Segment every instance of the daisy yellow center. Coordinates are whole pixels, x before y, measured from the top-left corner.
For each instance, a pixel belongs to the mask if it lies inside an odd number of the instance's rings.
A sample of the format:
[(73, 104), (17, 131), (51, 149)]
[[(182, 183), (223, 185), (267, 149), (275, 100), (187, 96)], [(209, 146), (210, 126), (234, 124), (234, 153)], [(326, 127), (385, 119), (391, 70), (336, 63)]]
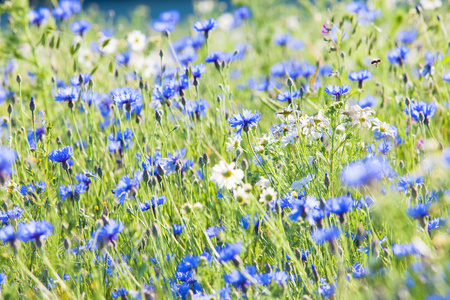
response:
[(231, 177), (233, 173), (229, 170), (227, 170), (227, 171), (222, 173), (222, 175), (226, 178), (230, 178)]

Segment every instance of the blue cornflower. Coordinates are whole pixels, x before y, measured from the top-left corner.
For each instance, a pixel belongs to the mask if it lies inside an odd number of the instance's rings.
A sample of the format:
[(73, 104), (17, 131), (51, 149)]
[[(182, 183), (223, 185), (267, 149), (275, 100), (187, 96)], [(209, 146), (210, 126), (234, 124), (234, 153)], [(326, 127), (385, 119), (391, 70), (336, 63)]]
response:
[(56, 149), (51, 152), (48, 157), (49, 160), (61, 163), (63, 166), (73, 155), (73, 151), (72, 147), (68, 146), (67, 146), (57, 149)]
[(143, 173), (141, 172), (136, 172), (134, 176), (134, 178), (132, 178), (128, 175), (123, 176), (113, 191), (114, 195), (116, 196), (119, 203), (120, 204), (124, 204), (125, 200), (133, 198), (136, 194), (140, 186), (140, 182), (142, 179)]
[(449, 71), (443, 74), (443, 80), (449, 83), (450, 83), (450, 71)]
[(152, 26), (152, 27), (155, 31), (163, 33), (170, 32), (174, 31), (176, 24), (172, 22), (170, 22), (159, 20), (155, 20), (151, 22)]
[(406, 208), (407, 215), (415, 219), (422, 219), (429, 214), (429, 209), (430, 205), (428, 204), (417, 204), (416, 206), (412, 206), (407, 209)]
[(141, 93), (139, 89), (135, 89), (123, 87), (119, 88), (112, 89), (110, 93), (113, 99), (117, 106), (122, 107), (124, 111), (131, 113), (135, 112), (139, 114), (143, 106), (142, 102), (143, 98)]
[(186, 105), (183, 108), (183, 113), (189, 116), (189, 117), (198, 119), (205, 116), (205, 113), (209, 106), (209, 103), (204, 99), (200, 99), (196, 101), (187, 101)]
[(27, 136), (27, 139), (31, 149), (35, 149), (36, 147), (36, 142), (38, 141), (42, 141), (43, 137), (46, 133), (46, 128), (43, 126), (39, 128), (37, 128), (33, 131), (31, 128)]
[(2, 104), (8, 97), (12, 95), (13, 94), (9, 91), (0, 86), (0, 104)]
[(159, 20), (167, 22), (176, 23), (180, 20), (180, 15), (179, 11), (175, 10), (170, 10), (162, 12), (161, 12), (159, 16)]
[(239, 242), (234, 244), (225, 246), (219, 253), (218, 260), (220, 262), (226, 262), (232, 260), (234, 260), (238, 254), (239, 255), (242, 251), (242, 244)]
[(241, 25), (243, 21), (248, 19), (251, 17), (251, 13), (250, 9), (246, 6), (242, 6), (242, 7), (237, 8), (234, 13), (234, 27), (237, 27)]
[(98, 229), (92, 236), (92, 241), (97, 243), (102, 247), (107, 245), (111, 243), (114, 245), (118, 237), (118, 234), (122, 232), (124, 230), (124, 226), (122, 222), (123, 221), (109, 220), (108, 224)]
[(132, 55), (131, 51), (127, 51), (122, 53), (117, 53), (115, 58), (117, 62), (118, 63), (123, 65), (128, 66), (129, 63), (131, 59), (131, 55)]
[(42, 221), (35, 221), (33, 220), (28, 223), (24, 223), (20, 222), (18, 226), (17, 233), (21, 241), (26, 242), (30, 241), (34, 241), (38, 243), (45, 239), (50, 235), (52, 235), (53, 231), (53, 225), (49, 222), (44, 220)]
[(387, 57), (391, 64), (395, 65), (396, 64), (402, 65), (404, 61), (405, 61), (408, 59), (410, 52), (410, 51), (407, 46), (402, 45), (390, 51), (387, 55)]
[(66, 185), (60, 185), (59, 194), (62, 200), (64, 200), (67, 198), (72, 199), (70, 200), (74, 199), (74, 193), (78, 194), (78, 195), (86, 192), (87, 188), (87, 187), (84, 183), (80, 183), (72, 186), (69, 184), (65, 186)]
[(70, 28), (73, 33), (76, 34), (83, 36), (85, 34), (90, 30), (92, 26), (90, 22), (86, 20), (81, 20), (73, 22)]
[(182, 225), (178, 224), (173, 224), (172, 229), (173, 227), (173, 233), (176, 235), (181, 235), (184, 231), (184, 229)]
[(175, 151), (174, 154), (168, 153), (168, 157), (163, 159), (162, 158), (161, 164), (162, 168), (163, 168), (166, 175), (169, 175), (174, 173), (179, 170), (181, 170), (184, 164), (184, 157), (187, 151), (186, 147), (179, 150), (181, 151)]
[(343, 196), (339, 197), (334, 197), (327, 200), (326, 205), (326, 209), (331, 213), (333, 213), (337, 215), (342, 216), (346, 213), (352, 210), (354, 203), (353, 199), (349, 196)]
[(24, 185), (20, 187), (20, 192), (23, 196), (30, 195), (34, 193), (40, 194), (40, 193), (44, 192), (46, 188), (46, 184), (45, 181), (41, 181), (39, 182), (31, 183), (27, 185)]
[(235, 114), (234, 117), (230, 117), (227, 122), (232, 126), (230, 127), (235, 127), (239, 130), (236, 131), (235, 135), (241, 135), (243, 130), (244, 132), (248, 132), (251, 128), (256, 127), (261, 119), (261, 115), (258, 110), (254, 112), (256, 113), (252, 113), (252, 111), (247, 109), (244, 109), (242, 113), (243, 114)]
[(376, 106), (378, 102), (376, 97), (371, 95), (369, 95), (359, 100), (357, 104), (358, 105), (363, 109), (367, 107), (369, 107)]
[(375, 156), (369, 156), (362, 160), (357, 160), (352, 162), (345, 167), (344, 168), (341, 173), (341, 180), (343, 184), (350, 186), (360, 186), (369, 184), (375, 180), (381, 180), (383, 176), (389, 177), (393, 176), (393, 171), (389, 164), (388, 160)]
[[(415, 101), (411, 102), (410, 107), (405, 107), (405, 111), (408, 116), (410, 112), (411, 113), (411, 117), (417, 122), (422, 121), (427, 122), (430, 118), (434, 116), (437, 109), (437, 103), (435, 102), (427, 103), (421, 100), (422, 101)], [(421, 113), (423, 116), (423, 120), (421, 120)]]
[(223, 56), (226, 55), (221, 51), (211, 51), (205, 58), (205, 62), (208, 63), (217, 63), (219, 61), (223, 60)]
[(352, 87), (346, 84), (343, 84), (342, 89), (340, 86), (334, 85), (336, 86), (330, 85), (328, 85), (324, 90), (327, 94), (335, 96), (337, 102), (338, 101), (339, 101), (342, 95), (348, 94), (350, 92), (351, 88)]
[(114, 136), (114, 132), (112, 132), (108, 135), (108, 139), (110, 142), (108, 146), (109, 151), (111, 152), (115, 152), (122, 153), (123, 149), (128, 149), (128, 147), (133, 145), (132, 141), (133, 135), (133, 133), (131, 129), (127, 128), (124, 132), (123, 135), (121, 130), (119, 130)]
[(195, 79), (196, 78), (200, 79), (202, 74), (206, 71), (206, 67), (203, 63), (199, 63), (201, 64), (193, 65), (191, 68), (192, 75)]
[(444, 226), (447, 221), (447, 219), (445, 218), (436, 218), (434, 219), (429, 221), (428, 224), (428, 231), (434, 230), (439, 228), (443, 226)]
[(153, 209), (157, 206), (164, 204), (167, 200), (165, 196), (155, 196), (150, 199), (150, 202), (143, 203), (139, 203), (139, 208), (140, 206), (141, 211), (145, 211), (151, 209), (149, 208), (153, 208)]
[(318, 287), (318, 293), (324, 297), (326, 298), (330, 298), (335, 296), (335, 285), (333, 284), (326, 284), (326, 281), (325, 284), (322, 285)]
[(277, 45), (281, 46), (285, 46), (289, 43), (292, 38), (290, 34), (288, 33), (284, 33), (286, 34), (280, 34), (276, 36), (273, 38), (273, 42)]
[(200, 34), (196, 35), (191, 37), (191, 45), (194, 49), (198, 51), (203, 45), (205, 43), (205, 39), (204, 35)]
[(83, 84), (86, 86), (91, 78), (92, 78), (92, 75), (89, 73), (83, 73), (77, 76), (78, 75), (76, 75), (70, 79), (70, 82), (72, 86), (77, 87), (81, 86), (80, 77), (80, 75), (83, 80)]
[(416, 175), (406, 175), (399, 178), (398, 177), (397, 190), (406, 192), (410, 189), (416, 184), (421, 184), (424, 182), (424, 178), (420, 176)]
[[(23, 208), (15, 207), (14, 208), (7, 211), (6, 212), (0, 211), (0, 222), (2, 222), (3, 224), (7, 224), (9, 220), (14, 219), (20, 218), (22, 215), (24, 211)], [(1, 226), (1, 223), (0, 224)]]
[(197, 32), (202, 32), (206, 34), (207, 34), (211, 31), (214, 31), (218, 24), (216, 20), (214, 18), (210, 18), (210, 19), (203, 21), (204, 22), (198, 21), (194, 22), (193, 27)]
[(128, 291), (123, 287), (116, 289), (113, 291), (112, 292), (112, 298), (116, 299), (117, 298), (121, 297), (122, 298), (127, 299), (127, 297)]
[(352, 267), (353, 270), (352, 271), (354, 278), (361, 278), (365, 276), (366, 274), (366, 268), (360, 263), (355, 263)]
[(79, 98), (80, 94), (80, 89), (77, 87), (72, 87), (68, 86), (66, 87), (60, 88), (55, 96), (55, 101), (59, 102), (68, 101), (74, 102), (75, 101)]
[(411, 44), (416, 38), (418, 34), (418, 31), (414, 28), (410, 30), (405, 30), (398, 32), (397, 36), (397, 40), (402, 43), (405, 44)]
[(90, 173), (86, 171), (86, 173), (79, 173), (76, 175), (75, 176), (75, 180), (76, 180), (80, 183), (85, 184), (83, 185), (89, 186), (92, 182), (92, 180), (85, 174), (90, 174)]
[(12, 225), (7, 225), (1, 228), (0, 229), (0, 239), (4, 244), (9, 243), (12, 245), (19, 239), (19, 235), (15, 233), (14, 228)]
[(175, 86), (172, 82), (169, 82), (165, 83), (164, 87), (156, 86), (153, 91), (152, 98), (152, 100), (153, 108), (157, 108), (161, 106), (162, 104), (166, 104), (170, 103), (170, 99), (176, 95), (176, 91)]
[(52, 15), (57, 19), (64, 20), (69, 18), (72, 14), (77, 13), (81, 10), (81, 5), (80, 1), (76, 0), (64, 0), (60, 1), (58, 6), (52, 10)]
[(252, 223), (253, 225), (253, 229), (256, 233), (262, 223), (258, 217), (258, 214), (255, 214), (252, 219), (249, 213), (246, 216), (241, 218), (239, 221), (240, 225), (242, 226), (244, 230), (246, 230), (251, 227), (250, 226)]
[(224, 227), (222, 226), (218, 227), (212, 226), (210, 227), (209, 227), (205, 230), (205, 234), (210, 238), (211, 238), (215, 237), (219, 235), (219, 230), (224, 231)]
[(28, 18), (30, 19), (30, 23), (33, 24), (40, 26), (41, 25), (48, 22), (48, 19), (50, 15), (50, 11), (48, 8), (44, 8), (42, 7), (36, 10), (30, 10), (28, 13)]
[(391, 151), (393, 148), (391, 141), (387, 139), (384, 139), (378, 143), (378, 148), (377, 146), (378, 151), (384, 155), (387, 155), (389, 151)]
[(189, 49), (181, 53), (177, 54), (178, 59), (182, 66), (185, 67), (191, 63), (192, 63), (197, 60), (198, 55), (196, 51), (192, 48), (187, 48)]
[(371, 72), (368, 70), (365, 69), (358, 72), (353, 71), (349, 73), (349, 79), (353, 81), (357, 81), (360, 89), (361, 87), (362, 89), (363, 81), (368, 80), (373, 76), (372, 72)]
[[(238, 270), (233, 270), (232, 272), (224, 275), (224, 278), (225, 282), (231, 284), (237, 288), (245, 288), (251, 285), (252, 283), (253, 282), (248, 279), (248, 277), (243, 274)], [(255, 276), (257, 269), (253, 266), (246, 266), (245, 270), (247, 274), (253, 277)]]
[(201, 261), (199, 257), (197, 256), (187, 255), (178, 263), (177, 268), (177, 270), (181, 272), (188, 272), (196, 268), (200, 262)]
[(3, 183), (6, 179), (10, 177), (13, 172), (12, 166), (16, 160), (17, 158), (17, 153), (8, 147), (4, 146), (0, 146), (0, 183)]
[(419, 253), (417, 249), (414, 245), (415, 244), (394, 244), (392, 247), (392, 251), (394, 256), (401, 256), (414, 255), (418, 255)]
[(340, 232), (338, 228), (333, 226), (332, 227), (326, 228), (319, 228), (315, 229), (312, 233), (312, 238), (316, 243), (321, 244), (322, 244), (326, 242), (331, 242), (339, 238)]
[(282, 93), (277, 95), (277, 100), (283, 102), (288, 101), (290, 105), (292, 103), (293, 99), (297, 98), (300, 96), (301, 92), (300, 90), (294, 90), (296, 91), (292, 91), (292, 94), (290, 91), (286, 91)]

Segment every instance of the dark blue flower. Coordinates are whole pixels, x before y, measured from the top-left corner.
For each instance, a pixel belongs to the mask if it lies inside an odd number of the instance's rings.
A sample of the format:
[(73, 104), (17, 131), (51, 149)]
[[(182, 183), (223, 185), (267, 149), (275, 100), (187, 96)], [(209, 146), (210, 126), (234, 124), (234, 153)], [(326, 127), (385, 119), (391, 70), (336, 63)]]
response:
[(48, 8), (44, 8), (42, 7), (36, 10), (31, 10), (28, 12), (28, 16), (30, 20), (30, 23), (33, 24), (40, 26), (41, 25), (48, 22), (48, 19), (50, 15), (50, 11)]
[(422, 114), (424, 118), (422, 121), (428, 120), (435, 115), (435, 113), (437, 109), (437, 103), (435, 102), (427, 103), (421, 100), (422, 101), (415, 101), (411, 102), (410, 107), (405, 107), (405, 111), (407, 115), (411, 114), (411, 116), (415, 121), (419, 122)]
[(17, 158), (17, 153), (8, 147), (4, 146), (0, 146), (0, 182), (2, 182), (11, 176), (11, 175), (13, 171), (12, 166), (16, 160)]
[(59, 194), (61, 198), (61, 200), (64, 200), (68, 198), (70, 199), (74, 199), (74, 193), (81, 194), (85, 193), (87, 189), (87, 187), (84, 183), (80, 183), (80, 184), (73, 185), (73, 186), (69, 184), (67, 185), (61, 185), (59, 190)]
[(67, 86), (67, 87), (60, 88), (55, 96), (55, 101), (60, 102), (66, 101), (70, 101), (74, 102), (75, 101), (79, 98), (80, 94), (80, 89), (77, 87), (71, 87)]
[(221, 51), (211, 51), (205, 58), (205, 62), (208, 63), (213, 63), (223, 60), (224, 53)]
[[(238, 270), (235, 270), (230, 273), (224, 275), (224, 278), (225, 282), (231, 284), (237, 288), (245, 288), (251, 285), (253, 283), (247, 277)], [(247, 274), (251, 276), (252, 277), (254, 277), (256, 273), (256, 268), (253, 266), (246, 266), (245, 270)]]
[(369, 95), (359, 100), (357, 104), (358, 105), (363, 109), (367, 107), (369, 107), (376, 106), (378, 102), (376, 97), (371, 95)]
[(422, 219), (429, 214), (429, 204), (417, 204), (416, 206), (412, 206), (407, 209), (406, 208), (407, 215), (415, 219)]
[(321, 244), (322, 244), (326, 242), (331, 242), (339, 238), (340, 232), (338, 228), (333, 226), (332, 227), (326, 228), (319, 228), (315, 229), (312, 233), (312, 238), (316, 243)]
[(384, 139), (378, 143), (378, 148), (377, 146), (378, 151), (384, 155), (387, 155), (389, 151), (391, 151), (393, 149), (392, 144), (389, 139)]
[(34, 132), (31, 128), (27, 136), (27, 139), (31, 149), (35, 149), (36, 147), (36, 142), (38, 141), (42, 141), (43, 137), (46, 133), (46, 129), (43, 125), (42, 127), (35, 129)]
[(68, 146), (53, 150), (49, 155), (48, 158), (49, 160), (61, 163), (65, 163), (66, 162), (73, 156), (73, 152), (72, 147)]
[(286, 91), (282, 93), (277, 95), (277, 100), (283, 102), (287, 101), (290, 103), (292, 103), (293, 99), (297, 98), (299, 97), (301, 93), (300, 90), (295, 90), (291, 92), (293, 93), (289, 92), (291, 91)]
[(12, 225), (7, 225), (1, 228), (0, 229), (0, 239), (4, 244), (9, 243), (14, 244), (19, 238), (18, 234), (15, 233), (14, 228)]
[(354, 203), (353, 199), (349, 196), (342, 196), (340, 197), (334, 197), (327, 200), (326, 205), (326, 209), (331, 213), (333, 213), (337, 215), (342, 215), (352, 210)]
[(33, 241), (37, 242), (46, 239), (50, 235), (52, 235), (53, 231), (53, 225), (49, 222), (44, 220), (42, 221), (35, 221), (33, 220), (28, 223), (24, 223), (20, 222), (18, 226), (17, 233), (20, 240), (24, 242)]
[(151, 23), (152, 25), (152, 27), (155, 31), (163, 33), (167, 32), (171, 32), (174, 31), (176, 24), (172, 22), (169, 22), (160, 20), (156, 20)]
[(199, 63), (201, 64), (193, 65), (191, 68), (192, 75), (194, 78), (198, 78), (200, 79), (202, 74), (206, 71), (206, 67), (203, 63)]
[(210, 227), (208, 227), (205, 231), (206, 235), (210, 238), (212, 238), (218, 236), (220, 230), (223, 231), (225, 230), (223, 226), (218, 227), (212, 226)]
[(280, 34), (274, 37), (273, 42), (277, 45), (281, 46), (285, 46), (289, 43), (292, 38), (290, 34), (288, 33), (284, 33), (286, 34)]
[(91, 78), (92, 78), (92, 75), (89, 73), (83, 73), (79, 75), (76, 75), (70, 79), (70, 82), (72, 86), (77, 87), (81, 86), (80, 77), (83, 79), (83, 84), (86, 86)]
[(175, 86), (172, 82), (166, 82), (163, 87), (157, 86), (154, 88), (152, 96), (152, 104), (155, 109), (159, 107), (164, 104), (168, 103), (170, 99), (176, 95), (176, 91)]
[(397, 40), (402, 43), (405, 44), (411, 44), (416, 38), (418, 34), (418, 31), (414, 28), (410, 30), (405, 30), (398, 32), (397, 36)]
[(352, 87), (344, 83), (342, 87), (335, 85), (336, 86), (330, 85), (328, 85), (324, 90), (327, 94), (335, 96), (337, 101), (340, 100), (341, 96), (349, 93)]
[(369, 80), (374, 75), (368, 70), (365, 69), (358, 72), (353, 71), (349, 73), (349, 79), (353, 81), (357, 81), (361, 89), (363, 81)]
[(434, 230), (439, 228), (445, 225), (447, 221), (447, 219), (445, 218), (436, 218), (434, 219), (429, 221), (428, 224), (428, 231)]
[(207, 33), (214, 30), (217, 26), (218, 23), (217, 22), (214, 18), (210, 18), (210, 19), (203, 21), (204, 22), (198, 21), (194, 22), (193, 27), (197, 32), (202, 32)]
[(419, 253), (416, 247), (412, 244), (394, 244), (392, 247), (392, 251), (394, 256), (401, 256), (414, 255), (418, 255)]
[(199, 119), (200, 117), (204, 117), (206, 111), (209, 106), (209, 104), (206, 100), (202, 99), (200, 99), (196, 101), (187, 101), (186, 105), (183, 108), (183, 113), (189, 116), (189, 117)]
[(383, 176), (389, 177), (393, 176), (393, 171), (389, 164), (388, 160), (375, 156), (371, 156), (366, 158), (363, 160), (357, 160), (352, 162), (345, 167), (344, 168), (341, 173), (341, 180), (345, 185), (357, 187), (358, 186), (366, 185), (376, 180), (381, 180)]
[(334, 297), (335, 293), (335, 286), (332, 284), (326, 284), (326, 281), (324, 285), (319, 286), (318, 291), (319, 294), (326, 298), (330, 298)]
[(34, 182), (27, 185), (24, 185), (20, 187), (20, 192), (23, 196), (30, 195), (34, 193), (40, 194), (40, 193), (44, 192), (46, 188), (46, 184), (45, 181), (41, 181), (39, 182)]
[(361, 278), (365, 276), (366, 274), (366, 268), (360, 263), (355, 263), (352, 267), (353, 270), (352, 271), (354, 278)]
[(112, 292), (112, 298), (117, 299), (115, 298), (123, 297), (124, 299), (128, 299), (127, 298), (128, 291), (123, 287), (116, 289), (113, 291)]
[(129, 63), (131, 58), (132, 54), (130, 51), (128, 51), (121, 53), (117, 53), (115, 58), (117, 62), (118, 63), (123, 65), (128, 66)]
[(132, 178), (128, 175), (123, 176), (113, 191), (114, 195), (116, 196), (119, 203), (122, 204), (126, 201), (125, 200), (133, 198), (136, 194), (140, 186), (140, 182), (142, 179), (143, 173), (141, 172), (136, 172), (134, 176), (134, 178)]
[(164, 204), (167, 200), (165, 196), (153, 196), (150, 200), (150, 202), (143, 203), (139, 203), (139, 206), (142, 211), (145, 211), (151, 209), (149, 208), (154, 208), (157, 206)]
[(143, 101), (142, 95), (139, 89), (134, 89), (125, 87), (115, 88), (115, 89), (111, 90), (110, 95), (111, 93), (112, 98), (118, 107), (123, 107), (123, 111), (131, 113), (135, 112), (139, 115), (143, 107), (142, 99)]
[(396, 64), (402, 65), (408, 58), (410, 53), (410, 50), (405, 46), (403, 45), (390, 51), (387, 55), (387, 57), (391, 64), (395, 65)]
[(235, 127), (238, 129), (235, 135), (241, 135), (243, 129), (245, 131), (243, 132), (248, 132), (251, 128), (256, 127), (261, 119), (261, 115), (258, 110), (254, 113), (253, 114), (251, 110), (245, 109), (244, 109), (242, 113), (243, 114), (236, 114), (228, 119), (228, 123), (234, 128)]
[(81, 20), (73, 22), (70, 28), (71, 30), (74, 34), (83, 35), (87, 33), (91, 28), (92, 26), (90, 22), (86, 20)]
[(165, 22), (176, 23), (180, 20), (180, 15), (179, 11), (175, 10), (170, 10), (162, 12), (161, 12), (158, 19)]
[(423, 183), (424, 179), (423, 177), (415, 175), (406, 175), (399, 178), (398, 179), (397, 188), (399, 191), (403, 191), (406, 192), (410, 189), (416, 184), (420, 184)]
[(200, 262), (201, 261), (199, 257), (197, 256), (187, 255), (178, 263), (177, 268), (177, 270), (181, 272), (188, 272), (196, 268)]
[(178, 224), (174, 224), (172, 225), (173, 231), (173, 233), (176, 235), (181, 235), (184, 231), (184, 229), (182, 225)]
[(133, 145), (132, 140), (133, 137), (133, 133), (131, 129), (126, 129), (123, 134), (119, 129), (115, 136), (113, 132), (112, 132), (108, 135), (108, 139), (110, 142), (108, 146), (109, 151), (111, 152), (115, 152), (122, 153), (123, 149), (128, 149), (128, 147)]
[(92, 236), (92, 241), (103, 246), (105, 246), (111, 243), (113, 243), (114, 244), (118, 237), (118, 234), (122, 232), (124, 230), (124, 226), (122, 222), (123, 221), (109, 220), (109, 222), (104, 226), (98, 229)]
[(226, 262), (235, 259), (235, 257), (241, 253), (242, 251), (242, 244), (238, 242), (234, 244), (225, 246), (219, 253), (218, 260), (220, 262)]

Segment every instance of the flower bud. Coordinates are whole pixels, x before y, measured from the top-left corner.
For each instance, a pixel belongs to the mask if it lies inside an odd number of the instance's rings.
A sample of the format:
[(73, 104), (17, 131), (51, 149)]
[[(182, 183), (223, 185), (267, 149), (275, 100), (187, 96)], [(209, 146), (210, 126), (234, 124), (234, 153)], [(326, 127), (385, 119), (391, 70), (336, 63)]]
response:
[(29, 104), (29, 108), (31, 112), (34, 112), (36, 107), (35, 104), (34, 97), (31, 97), (30, 103)]

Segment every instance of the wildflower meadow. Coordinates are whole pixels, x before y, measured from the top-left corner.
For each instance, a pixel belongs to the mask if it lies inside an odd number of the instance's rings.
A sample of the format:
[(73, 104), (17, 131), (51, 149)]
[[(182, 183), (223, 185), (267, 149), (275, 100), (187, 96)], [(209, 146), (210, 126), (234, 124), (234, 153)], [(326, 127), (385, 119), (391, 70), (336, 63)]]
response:
[(450, 230), (448, 217), (450, 206), (450, 5), (446, 0), (290, 1), (272, 0), (192, 1), (192, 12), (180, 12), (175, 3), (170, 10), (154, 14), (151, 2), (143, 7), (128, 1), (130, 13), (108, 11), (76, 0), (42, 1), (39, 8), (25, 0), (4, 0), (0, 7), (0, 299), (450, 299)]

